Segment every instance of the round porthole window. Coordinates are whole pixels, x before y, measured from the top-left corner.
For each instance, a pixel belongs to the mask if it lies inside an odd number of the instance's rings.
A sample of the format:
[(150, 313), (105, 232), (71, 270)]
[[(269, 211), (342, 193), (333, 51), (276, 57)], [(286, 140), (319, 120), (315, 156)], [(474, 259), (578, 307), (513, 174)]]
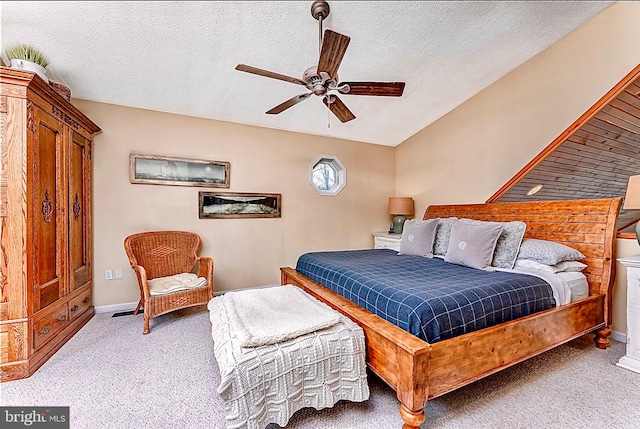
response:
[(320, 155), (310, 164), (309, 171), (309, 177), (310, 183), (316, 190), (320, 194), (333, 196), (338, 195), (341, 190), (346, 186), (346, 170), (344, 166), (337, 157), (330, 155)]

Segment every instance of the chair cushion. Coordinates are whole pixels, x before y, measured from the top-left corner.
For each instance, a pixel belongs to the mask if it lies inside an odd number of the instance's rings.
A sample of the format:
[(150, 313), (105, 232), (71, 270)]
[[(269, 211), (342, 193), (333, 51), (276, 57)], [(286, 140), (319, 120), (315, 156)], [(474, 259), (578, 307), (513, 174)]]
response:
[(148, 280), (149, 289), (151, 295), (162, 295), (184, 290), (196, 288), (204, 286), (208, 283), (205, 277), (199, 277), (195, 274), (191, 273), (181, 273), (172, 276), (162, 277)]

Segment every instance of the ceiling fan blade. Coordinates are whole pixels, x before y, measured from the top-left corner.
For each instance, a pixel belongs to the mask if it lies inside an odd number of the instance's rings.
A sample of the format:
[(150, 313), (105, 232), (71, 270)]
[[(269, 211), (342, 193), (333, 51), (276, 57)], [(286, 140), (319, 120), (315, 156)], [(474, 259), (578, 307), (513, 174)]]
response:
[(324, 34), (320, 56), (317, 69), (317, 73), (324, 72), (328, 73), (333, 79), (336, 75), (338, 69), (343, 58), (350, 40), (350, 37), (335, 32), (331, 30), (327, 29)]
[[(339, 120), (343, 123), (350, 121), (356, 118), (355, 116), (337, 96), (333, 95), (328, 95), (323, 98), (323, 102)], [(329, 97), (332, 99), (330, 104), (327, 99)]]
[(270, 110), (265, 113), (267, 114), (278, 114), (300, 102), (304, 100), (309, 97), (313, 93), (306, 93), (304, 94), (300, 94), (276, 106)]
[(269, 71), (246, 65), (242, 64), (238, 64), (235, 69), (241, 71), (258, 75), (271, 78), (277, 79), (288, 82), (301, 85), (303, 86), (307, 86), (306, 83), (299, 79), (292, 77)]
[[(354, 95), (381, 96), (385, 96), (398, 97), (402, 96), (406, 82), (341, 82), (338, 91), (343, 94)], [(348, 85), (348, 90), (346, 89), (346, 85)]]

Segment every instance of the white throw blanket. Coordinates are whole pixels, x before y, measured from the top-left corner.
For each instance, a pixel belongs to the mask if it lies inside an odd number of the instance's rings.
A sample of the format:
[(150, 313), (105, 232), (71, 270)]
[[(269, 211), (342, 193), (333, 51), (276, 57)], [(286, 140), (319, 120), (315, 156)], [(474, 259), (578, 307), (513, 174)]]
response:
[(336, 325), (340, 320), (340, 315), (293, 285), (287, 285), (268, 288), (229, 292), (221, 296), (232, 330), (242, 347), (253, 347), (277, 343), (309, 333)]
[[(359, 326), (344, 316), (340, 316), (340, 322), (332, 327), (312, 332), (280, 343), (254, 347), (241, 347), (231, 328), (222, 299), (227, 294), (210, 300), (209, 306), (214, 353), (220, 372), (220, 383), (217, 390), (224, 401), (227, 429), (263, 429), (273, 422), (284, 428), (295, 411), (308, 407), (319, 409), (331, 407), (339, 401), (361, 402), (369, 398), (365, 357), (366, 351), (364, 332)], [(268, 296), (263, 303), (268, 307), (271, 300)]]

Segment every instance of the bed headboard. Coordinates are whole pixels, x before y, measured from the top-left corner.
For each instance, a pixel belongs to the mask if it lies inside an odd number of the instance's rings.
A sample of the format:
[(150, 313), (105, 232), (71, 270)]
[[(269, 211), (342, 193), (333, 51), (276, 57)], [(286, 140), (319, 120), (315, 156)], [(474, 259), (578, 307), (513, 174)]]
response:
[(587, 257), (581, 261), (589, 266), (582, 271), (587, 276), (591, 295), (607, 294), (605, 314), (609, 324), (611, 323), (611, 292), (615, 276), (615, 252), (616, 222), (621, 203), (621, 198), (610, 199), (553, 201), (494, 203), (457, 205), (434, 205), (427, 207), (423, 219), (452, 217), (467, 218), (489, 221), (507, 221), (518, 220), (527, 223), (525, 237), (529, 237), (554, 241), (568, 245), (582, 252)]

